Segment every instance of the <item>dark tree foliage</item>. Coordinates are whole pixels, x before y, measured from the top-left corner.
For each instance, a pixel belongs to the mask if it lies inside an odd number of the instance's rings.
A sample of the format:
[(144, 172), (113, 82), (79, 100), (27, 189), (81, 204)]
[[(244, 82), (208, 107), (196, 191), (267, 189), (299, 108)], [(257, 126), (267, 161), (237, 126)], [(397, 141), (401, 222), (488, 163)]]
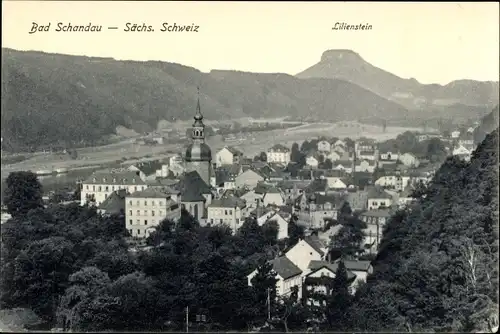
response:
[(6, 187), (4, 195), (4, 202), (7, 208), (8, 212), (13, 217), (19, 217), (25, 215), (31, 210), (43, 207), (42, 194), (42, 187), (34, 173), (22, 171), (20, 172), (14, 172), (10, 173), (6, 180)]
[(350, 314), (349, 314), (352, 297), (349, 291), (349, 284), (347, 270), (343, 261), (340, 261), (331, 286), (331, 292), (328, 296), (326, 302), (325, 316), (326, 320), (325, 324), (327, 329), (335, 328), (336, 331), (342, 331), (350, 329)]
[(494, 131), (479, 145), (469, 164), (453, 157), (446, 160), (429, 184), (419, 190), (417, 203), (404, 211), (396, 212), (386, 225), (378, 254), (374, 262), (374, 273), (368, 277), (367, 284), (358, 291), (351, 312), (354, 316), (354, 327), (359, 330), (378, 331), (489, 331), (498, 317), (498, 132)]

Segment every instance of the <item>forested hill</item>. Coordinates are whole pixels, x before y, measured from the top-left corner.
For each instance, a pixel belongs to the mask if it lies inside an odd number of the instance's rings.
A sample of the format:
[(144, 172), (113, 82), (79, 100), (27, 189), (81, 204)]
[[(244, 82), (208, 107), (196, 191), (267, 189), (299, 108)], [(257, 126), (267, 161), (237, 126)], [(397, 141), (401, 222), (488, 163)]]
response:
[(428, 186), (417, 191), (418, 201), (411, 209), (399, 212), (391, 218), (385, 229), (379, 253), (374, 263), (374, 272), (368, 279), (368, 283), (359, 291), (353, 310), (354, 327), (363, 330), (416, 331), (439, 331), (466, 332), (489, 331), (498, 319), (498, 130), (489, 134), (478, 147), (469, 164), (452, 157), (444, 163)]
[(2, 49), (2, 101), (1, 124), (3, 148), (13, 150), (41, 145), (64, 144), (91, 144), (108, 135), (114, 134), (117, 126), (125, 126), (141, 133), (154, 130), (160, 120), (191, 120), (196, 104), (197, 85), (201, 87), (201, 103), (204, 116), (212, 120), (224, 120), (245, 117), (282, 117), (309, 118), (322, 121), (396, 119), (405, 120), (408, 116), (405, 108), (353, 83), (335, 79), (300, 79), (290, 75), (215, 70), (206, 74), (194, 68), (173, 63), (154, 61), (123, 61), (111, 59)]
[(489, 133), (499, 126), (499, 106), (497, 105), (491, 112), (481, 119), (480, 125), (474, 130), (474, 139), (475, 143), (480, 143), (486, 136)]

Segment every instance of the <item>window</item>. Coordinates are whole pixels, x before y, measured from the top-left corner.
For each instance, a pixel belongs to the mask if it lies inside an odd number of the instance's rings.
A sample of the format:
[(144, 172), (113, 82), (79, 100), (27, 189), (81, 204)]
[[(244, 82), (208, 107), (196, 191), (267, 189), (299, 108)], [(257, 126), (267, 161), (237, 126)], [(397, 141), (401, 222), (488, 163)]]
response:
[(129, 213), (129, 215), (133, 215), (132, 210), (130, 210)]
[(112, 191), (115, 191), (115, 186), (112, 186)]
[(229, 214), (232, 215), (232, 210), (229, 210)]
[(137, 205), (138, 207), (140, 205), (140, 201), (138, 199), (136, 203)]
[(131, 225), (133, 224), (133, 220), (131, 218), (129, 221), (130, 226)]
[(140, 219), (137, 219), (136, 222), (137, 225), (141, 224), (140, 223)]
[(129, 229), (128, 231), (131, 236), (132, 233), (132, 229)]
[(224, 214), (227, 215), (228, 215), (228, 211), (226, 210), (224, 210)]
[(148, 225), (148, 220), (144, 220), (144, 225)]
[(160, 201), (159, 200), (158, 205), (162, 206), (160, 205), (163, 205), (163, 203), (164, 202)]
[(239, 224), (239, 219), (237, 218), (236, 220), (236, 224)]
[(131, 203), (133, 203), (131, 199), (129, 202), (129, 205), (134, 205)]
[(151, 212), (152, 217), (153, 216), (155, 216), (155, 212), (153, 209)]
[(210, 219), (211, 224), (215, 223), (214, 222), (214, 219)]
[(144, 210), (144, 215), (147, 216), (147, 210)]
[(89, 186), (87, 184), (86, 186), (86, 190), (89, 190)]
[(160, 217), (161, 216), (162, 216), (163, 213), (161, 209), (159, 212)]
[(137, 234), (140, 235), (140, 229), (137, 229)]
[(109, 191), (109, 186), (105, 186), (105, 191)]
[(152, 202), (152, 206), (155, 206), (155, 201), (153, 200)]
[(144, 200), (144, 205), (147, 206), (147, 200)]
[(140, 213), (140, 210), (137, 210), (137, 214), (139, 217)]
[(98, 186), (98, 191), (101, 191), (102, 187), (100, 186)]
[(220, 219), (220, 224), (223, 224), (223, 219)]
[(134, 186), (134, 191), (137, 191), (137, 186)]

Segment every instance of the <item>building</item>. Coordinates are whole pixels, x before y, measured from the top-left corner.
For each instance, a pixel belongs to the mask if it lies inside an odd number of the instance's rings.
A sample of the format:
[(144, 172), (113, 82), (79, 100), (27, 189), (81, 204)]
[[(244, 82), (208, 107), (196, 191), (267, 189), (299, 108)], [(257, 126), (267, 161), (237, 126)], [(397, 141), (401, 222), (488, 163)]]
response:
[(262, 199), (263, 205), (266, 206), (270, 205), (283, 206), (285, 203), (285, 197), (283, 193), (278, 189), (275, 187), (270, 187), (265, 193)]
[(210, 187), (202, 178), (197, 171), (192, 171), (185, 174), (183, 178), (177, 186), (181, 194), (181, 206), (191, 214), (196, 219), (203, 225), (207, 216), (206, 208), (211, 204), (214, 196)]
[(212, 226), (220, 224), (224, 224), (228, 226), (235, 232), (240, 228), (244, 221), (246, 214), (246, 205), (245, 201), (238, 198), (234, 196), (228, 196), (222, 198), (213, 200), (211, 204), (207, 207), (207, 221)]
[(364, 236), (364, 240), (365, 248), (368, 252), (372, 253), (376, 253), (378, 249), (382, 236), (384, 227), (391, 214), (390, 209), (377, 209), (375, 210), (371, 210), (364, 212), (359, 215), (359, 218), (366, 223), (367, 227), (363, 230)]
[(364, 159), (362, 160), (356, 160), (355, 168), (355, 172), (360, 172), (373, 173), (376, 167), (376, 161), (372, 160)]
[(462, 159), (466, 161), (469, 161), (471, 157), (471, 151), (470, 151), (466, 148), (463, 146), (461, 145), (454, 149), (452, 154), (455, 156), (457, 156)]
[(383, 161), (394, 161), (398, 160), (399, 155), (398, 153), (387, 151), (389, 152), (380, 153), (380, 160)]
[(327, 260), (327, 256), (329, 252), (328, 246), (323, 242), (315, 235), (305, 237), (301, 240), (285, 254), (297, 267), (303, 271), (305, 271), (309, 266), (310, 261), (314, 260), (318, 261), (323, 260)]
[(133, 237), (144, 238), (148, 237), (163, 220), (168, 219), (176, 221), (181, 215), (179, 203), (173, 200), (170, 195), (155, 189), (145, 189), (147, 190), (135, 192), (126, 196), (125, 201), (125, 208), (126, 228)]
[(326, 140), (322, 140), (318, 142), (317, 147), (318, 152), (329, 153), (331, 150), (331, 143)]
[(373, 210), (383, 208), (388, 208), (391, 206), (392, 202), (392, 196), (387, 193), (383, 188), (376, 186), (369, 188), (367, 197), (368, 199), (368, 210)]
[(81, 194), (81, 205), (89, 204), (98, 206), (103, 203), (108, 196), (113, 192), (122, 189), (124, 189), (130, 193), (145, 190), (147, 186), (146, 182), (134, 171), (99, 171), (94, 173), (82, 183)]
[(226, 146), (220, 150), (216, 153), (216, 166), (219, 167), (226, 165), (239, 164), (243, 155), (243, 153), (236, 149), (230, 146)]
[(111, 193), (97, 208), (99, 213), (103, 215), (125, 215), (125, 209), (126, 211), (125, 203), (125, 199), (128, 194), (126, 189), (121, 189)]
[(306, 158), (306, 165), (312, 168), (318, 168), (319, 162), (320, 162), (320, 158), (318, 153), (311, 153), (313, 154), (309, 154)]
[(355, 142), (355, 152), (357, 156), (360, 156), (360, 152), (365, 151), (373, 152), (378, 148), (373, 140), (359, 140)]
[(274, 211), (273, 209), (272, 213), (266, 213), (266, 219), (258, 219), (259, 225), (262, 225), (268, 222), (274, 221), (277, 223), (278, 231), (277, 239), (279, 240), (283, 239), (288, 238), (288, 229), (289, 221), (291, 217), (291, 215), (281, 211)]
[(290, 161), (291, 150), (288, 148), (280, 144), (276, 144), (267, 151), (267, 162), (272, 163), (279, 163), (287, 166)]
[(249, 189), (253, 189), (256, 187), (258, 183), (264, 181), (265, 179), (263, 175), (257, 171), (253, 169), (249, 168), (247, 170), (235, 177), (234, 182), (236, 188), (243, 188), (245, 187)]
[(131, 165), (127, 168), (128, 170), (138, 172), (138, 173), (142, 180), (146, 181), (153, 180), (157, 177), (158, 173), (162, 174), (161, 173), (162, 169), (162, 164), (158, 161), (148, 161), (146, 162), (141, 162)]
[[(302, 270), (295, 265), (290, 259), (285, 256), (282, 256), (270, 261), (277, 278), (276, 287), (276, 294), (279, 296), (287, 296), (291, 294), (292, 288), (296, 286), (298, 290), (300, 300), (302, 297)], [(258, 273), (257, 269), (251, 273), (247, 276), (248, 280), (248, 285), (251, 286), (253, 277)]]
[(419, 161), (417, 157), (414, 154), (410, 153), (405, 153), (401, 155), (398, 158), (399, 161), (406, 166), (411, 167), (418, 167), (419, 165)]
[(460, 137), (461, 133), (459, 130), (454, 130), (456, 131), (451, 132), (451, 138), (454, 139), (458, 139)]
[(186, 172), (196, 171), (207, 185), (211, 183), (212, 167), (212, 153), (210, 147), (205, 142), (205, 126), (203, 123), (203, 117), (201, 113), (200, 102), (198, 97), (196, 113), (194, 117), (194, 121), (191, 133), (192, 143), (186, 148), (184, 161)]

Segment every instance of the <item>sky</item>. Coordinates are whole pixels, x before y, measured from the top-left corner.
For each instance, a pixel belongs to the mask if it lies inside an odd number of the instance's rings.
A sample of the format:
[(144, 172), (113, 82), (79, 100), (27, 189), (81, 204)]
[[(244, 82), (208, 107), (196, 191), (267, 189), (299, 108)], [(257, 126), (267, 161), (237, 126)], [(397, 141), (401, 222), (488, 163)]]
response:
[[(3, 0), (2, 5), (2, 46), (19, 50), (33, 50), (57, 53), (137, 60), (158, 60), (178, 63), (196, 68), (204, 72), (217, 69), (257, 72), (297, 74), (319, 61), (323, 52), (330, 49), (351, 49), (372, 64), (404, 78), (416, 78), (419, 82), (445, 84), (458, 79), (490, 80), (499, 81), (499, 2), (422, 3), (346, 2), (186, 2), (110, 1), (35, 1)], [(58, 22), (80, 25), (102, 25), (102, 32), (55, 32)], [(164, 22), (170, 24), (199, 26), (198, 32), (159, 32)], [(331, 30), (336, 21), (351, 24), (371, 24), (372, 30), (343, 31)], [(155, 32), (123, 32), (126, 22), (151, 25)], [(51, 31), (29, 34), (34, 21), (40, 26), (51, 23)], [(119, 30), (107, 30), (108, 26), (117, 26)]]

